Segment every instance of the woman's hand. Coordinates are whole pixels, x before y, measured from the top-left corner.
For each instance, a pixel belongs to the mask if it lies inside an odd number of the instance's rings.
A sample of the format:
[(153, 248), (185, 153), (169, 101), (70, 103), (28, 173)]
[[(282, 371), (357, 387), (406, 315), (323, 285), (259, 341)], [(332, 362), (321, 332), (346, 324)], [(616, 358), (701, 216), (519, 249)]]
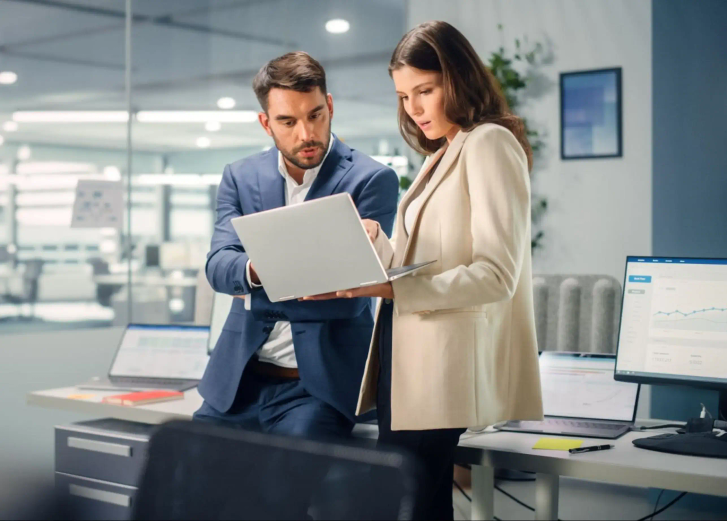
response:
[(393, 288), (390, 282), (385, 283), (334, 292), (312, 296), (305, 297), (300, 300), (307, 301), (327, 300), (341, 298), (375, 297), (390, 299), (394, 298)]
[(373, 244), (378, 236), (379, 231), (380, 227), (376, 221), (368, 219), (362, 219), (362, 222), (370, 239)]

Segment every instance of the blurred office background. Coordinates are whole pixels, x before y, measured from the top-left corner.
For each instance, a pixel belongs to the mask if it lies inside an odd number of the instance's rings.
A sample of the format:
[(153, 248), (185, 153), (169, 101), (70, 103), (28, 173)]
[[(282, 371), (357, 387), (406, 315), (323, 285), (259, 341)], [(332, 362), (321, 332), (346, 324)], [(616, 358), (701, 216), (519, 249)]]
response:
[[(204, 264), (214, 223), (216, 187), (226, 164), (273, 145), (257, 122), (258, 103), (251, 89), (251, 79), (264, 62), (291, 50), (306, 50), (324, 64), (335, 105), (333, 131), (353, 147), (407, 172), (405, 150), (396, 125), (396, 98), (387, 71), (388, 58), (406, 26), (405, 0), (341, 1), (133, 0), (131, 41), (125, 35), (126, 2), (122, 0), (8, 0), (0, 3), (0, 102), (0, 300), (0, 332), (124, 325), (127, 321), (159, 323), (193, 321), (197, 274)], [(121, 181), (130, 210), (121, 229), (70, 229), (75, 186), (79, 178)], [(131, 91), (126, 92), (126, 45), (131, 45)], [(124, 120), (128, 93), (133, 113), (130, 141)], [(161, 122), (148, 111), (167, 111), (176, 122)], [(212, 111), (208, 119), (190, 122), (190, 111)], [(51, 111), (76, 111), (55, 119)], [(131, 155), (131, 187), (127, 182)]]

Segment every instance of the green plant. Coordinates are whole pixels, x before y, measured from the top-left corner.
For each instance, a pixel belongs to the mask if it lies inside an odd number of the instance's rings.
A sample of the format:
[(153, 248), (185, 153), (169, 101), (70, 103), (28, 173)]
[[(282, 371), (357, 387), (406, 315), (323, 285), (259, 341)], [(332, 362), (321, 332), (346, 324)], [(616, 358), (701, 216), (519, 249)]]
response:
[[(541, 61), (543, 53), (543, 47), (541, 43), (531, 45), (526, 40), (515, 39), (515, 51), (512, 55), (502, 46), (490, 55), (488, 62), (488, 66), (498, 82), (512, 112), (516, 115), (521, 104), (521, 95), (528, 86), (530, 77), (526, 74), (521, 73), (518, 69), (524, 67), (531, 70), (537, 68)], [(531, 247), (533, 251), (543, 248), (544, 231), (540, 228), (540, 223), (548, 207), (548, 202), (546, 198), (532, 193), (531, 213), (532, 225)], [(541, 133), (530, 125), (525, 117), (520, 116), (526, 129), (526, 134), (533, 150), (536, 159), (544, 146)], [(499, 23), (498, 30), (502, 33), (503, 27)]]

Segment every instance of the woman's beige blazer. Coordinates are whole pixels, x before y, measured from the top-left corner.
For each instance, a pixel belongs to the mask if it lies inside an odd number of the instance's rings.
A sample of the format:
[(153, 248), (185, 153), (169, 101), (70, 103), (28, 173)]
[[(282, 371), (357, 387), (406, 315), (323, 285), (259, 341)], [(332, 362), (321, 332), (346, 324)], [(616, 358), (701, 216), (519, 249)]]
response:
[[(542, 420), (542, 403), (533, 307), (531, 263), (530, 188), (526, 154), (510, 130), (494, 124), (483, 124), (468, 132), (460, 131), (448, 146), (429, 158), (399, 206), (393, 242), (381, 231), (374, 245), (386, 267), (394, 267), (433, 260), (438, 261), (419, 273), (393, 281), (394, 300), (391, 409), (393, 430), (415, 430), (449, 428), (479, 428), (505, 420)], [(379, 368), (378, 345), (378, 314), (356, 411), (361, 414), (375, 407)], [(424, 201), (409, 236), (403, 224), (407, 205), (420, 194)], [(444, 153), (428, 184), (428, 169)]]

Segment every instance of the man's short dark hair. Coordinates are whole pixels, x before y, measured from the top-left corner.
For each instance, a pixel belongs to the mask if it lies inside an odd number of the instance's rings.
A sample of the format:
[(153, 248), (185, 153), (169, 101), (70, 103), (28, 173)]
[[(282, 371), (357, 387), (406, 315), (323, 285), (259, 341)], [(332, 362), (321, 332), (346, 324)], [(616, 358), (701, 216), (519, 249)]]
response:
[(288, 89), (300, 92), (310, 92), (316, 87), (320, 88), (324, 95), (327, 93), (325, 72), (321, 64), (305, 52), (299, 51), (288, 53), (270, 61), (262, 67), (253, 80), (253, 89), (260, 104), (264, 111), (268, 111), (268, 95), (271, 89), (275, 88)]

